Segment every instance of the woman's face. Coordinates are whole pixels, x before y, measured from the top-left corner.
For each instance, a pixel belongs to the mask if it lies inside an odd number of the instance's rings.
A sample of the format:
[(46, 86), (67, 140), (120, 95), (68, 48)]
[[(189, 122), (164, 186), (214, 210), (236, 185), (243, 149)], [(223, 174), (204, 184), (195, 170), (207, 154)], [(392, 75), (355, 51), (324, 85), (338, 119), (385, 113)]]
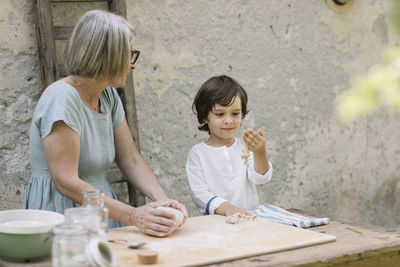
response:
[[(130, 54), (129, 52), (129, 56), (126, 60), (126, 66), (123, 73), (120, 75), (111, 80), (112, 85), (111, 86), (115, 88), (125, 87), (126, 85), (127, 76), (130, 71), (135, 69), (136, 67), (136, 63), (132, 65), (131, 63)], [(135, 39), (136, 38), (132, 37), (130, 45), (130, 50), (135, 50), (136, 44)]]

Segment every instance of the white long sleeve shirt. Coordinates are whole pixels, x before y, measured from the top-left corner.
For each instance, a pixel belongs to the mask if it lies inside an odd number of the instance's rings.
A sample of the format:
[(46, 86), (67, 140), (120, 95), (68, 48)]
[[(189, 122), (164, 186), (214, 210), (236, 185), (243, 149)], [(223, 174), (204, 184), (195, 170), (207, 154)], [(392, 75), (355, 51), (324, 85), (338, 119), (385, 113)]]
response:
[(202, 213), (210, 214), (214, 214), (214, 210), (226, 201), (238, 207), (249, 211), (259, 205), (259, 200), (256, 188), (256, 184), (263, 184), (271, 180), (273, 168), (271, 163), (269, 163), (270, 167), (268, 171), (263, 175), (256, 173), (254, 169), (254, 160), (252, 151), (250, 155), (246, 166), (241, 158), (244, 145), (242, 139), (236, 138), (232, 146), (213, 147), (208, 145), (203, 142), (192, 147), (189, 153), (186, 166), (186, 170), (190, 186), (192, 199)]

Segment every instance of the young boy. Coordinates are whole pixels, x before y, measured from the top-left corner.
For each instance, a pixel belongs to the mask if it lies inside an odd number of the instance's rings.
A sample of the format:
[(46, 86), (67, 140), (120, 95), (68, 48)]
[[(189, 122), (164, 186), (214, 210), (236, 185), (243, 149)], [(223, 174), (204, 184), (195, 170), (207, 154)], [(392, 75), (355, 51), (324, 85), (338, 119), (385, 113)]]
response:
[(259, 205), (258, 195), (256, 189), (256, 184), (263, 184), (271, 180), (273, 167), (269, 161), (265, 145), (265, 138), (261, 130), (255, 131), (251, 129), (245, 130), (242, 134), (242, 139), (235, 137), (240, 128), (242, 119), (247, 115), (247, 94), (243, 87), (233, 78), (224, 75), (210, 78), (200, 88), (194, 100), (192, 108), (200, 124), (199, 130), (208, 132), (210, 136), (207, 140), (192, 147), (187, 158), (186, 169), (191, 191), (192, 199), (201, 211), (206, 214), (218, 214), (228, 216), (239, 212), (248, 215), (253, 215), (248, 211)]

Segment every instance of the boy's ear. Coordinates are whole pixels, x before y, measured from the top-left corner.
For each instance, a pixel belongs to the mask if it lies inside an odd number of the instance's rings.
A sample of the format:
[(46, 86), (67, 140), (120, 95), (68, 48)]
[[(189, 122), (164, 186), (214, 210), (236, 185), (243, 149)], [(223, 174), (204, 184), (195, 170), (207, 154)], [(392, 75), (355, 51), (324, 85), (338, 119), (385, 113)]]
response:
[(208, 120), (206, 119), (205, 119), (201, 122), (204, 124), (208, 124)]

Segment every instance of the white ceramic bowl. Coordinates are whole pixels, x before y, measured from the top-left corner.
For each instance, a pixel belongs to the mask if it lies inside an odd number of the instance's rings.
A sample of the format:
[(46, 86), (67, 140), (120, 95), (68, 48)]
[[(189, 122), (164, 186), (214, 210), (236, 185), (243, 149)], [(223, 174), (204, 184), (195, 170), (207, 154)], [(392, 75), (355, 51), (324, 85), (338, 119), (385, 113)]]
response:
[(30, 210), (23, 209), (19, 210), (10, 210), (0, 211), (0, 233), (19, 234), (28, 234), (45, 233), (51, 231), (54, 226), (57, 225), (62, 224), (64, 220), (64, 215), (56, 212), (43, 210)]
[(64, 221), (64, 215), (55, 212), (43, 210), (28, 210), (23, 209), (19, 210), (8, 210), (0, 211), (0, 256), (7, 260), (14, 261), (36, 261), (48, 257), (51, 251), (52, 235), (52, 230), (54, 226), (62, 224)]

